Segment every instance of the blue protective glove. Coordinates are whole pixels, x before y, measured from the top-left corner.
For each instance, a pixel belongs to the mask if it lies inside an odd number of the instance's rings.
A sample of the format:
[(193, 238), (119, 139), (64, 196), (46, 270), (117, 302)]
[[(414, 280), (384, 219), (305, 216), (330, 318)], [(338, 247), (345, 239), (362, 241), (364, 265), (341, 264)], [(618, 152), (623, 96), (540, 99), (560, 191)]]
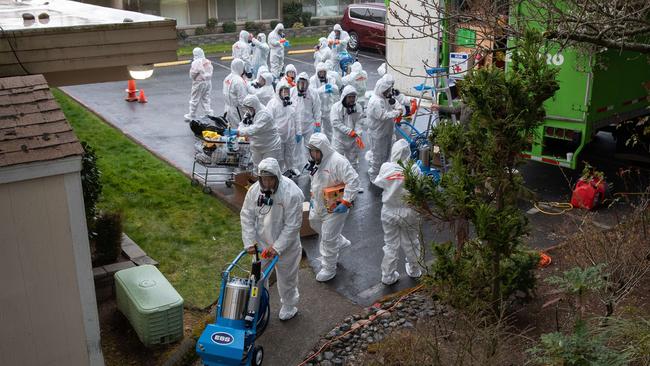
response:
[(422, 173), (423, 171), (423, 164), (421, 160), (417, 160), (416, 163), (417, 166)]
[(332, 85), (328, 83), (328, 84), (325, 85), (325, 92), (329, 94), (333, 93)]
[(313, 128), (313, 132), (316, 133), (320, 133), (321, 131), (321, 127), (319, 126), (314, 126)]
[(345, 213), (349, 210), (347, 206), (342, 203), (339, 203), (335, 209), (334, 208), (333, 213)]
[(300, 143), (302, 140), (302, 135), (296, 135), (295, 138), (296, 143)]
[(287, 40), (286, 40), (283, 45), (284, 45), (285, 48), (290, 48), (291, 46), (290, 42)]
[(314, 204), (313, 199), (310, 199), (309, 204), (309, 206), (310, 210), (314, 208)]
[(229, 136), (237, 136), (238, 134), (238, 130), (236, 129), (227, 129), (224, 131), (224, 135)]

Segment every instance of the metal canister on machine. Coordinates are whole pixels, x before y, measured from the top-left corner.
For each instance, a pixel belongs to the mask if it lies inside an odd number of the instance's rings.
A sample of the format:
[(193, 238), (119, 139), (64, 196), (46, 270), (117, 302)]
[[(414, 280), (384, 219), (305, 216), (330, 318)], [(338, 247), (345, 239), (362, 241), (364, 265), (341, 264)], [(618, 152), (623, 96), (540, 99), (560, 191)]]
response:
[(249, 280), (237, 277), (233, 277), (228, 280), (225, 289), (221, 312), (221, 317), (234, 320), (239, 320), (244, 319), (248, 297), (249, 289)]

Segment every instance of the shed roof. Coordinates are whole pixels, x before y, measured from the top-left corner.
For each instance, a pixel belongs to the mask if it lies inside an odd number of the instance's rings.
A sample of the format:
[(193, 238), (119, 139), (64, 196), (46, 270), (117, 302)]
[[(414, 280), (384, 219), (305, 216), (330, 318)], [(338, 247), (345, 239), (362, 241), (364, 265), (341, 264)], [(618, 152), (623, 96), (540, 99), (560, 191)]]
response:
[(0, 78), (0, 167), (36, 162), (47, 161), (83, 154), (83, 148), (54, 98), (45, 79), (42, 75), (31, 75)]

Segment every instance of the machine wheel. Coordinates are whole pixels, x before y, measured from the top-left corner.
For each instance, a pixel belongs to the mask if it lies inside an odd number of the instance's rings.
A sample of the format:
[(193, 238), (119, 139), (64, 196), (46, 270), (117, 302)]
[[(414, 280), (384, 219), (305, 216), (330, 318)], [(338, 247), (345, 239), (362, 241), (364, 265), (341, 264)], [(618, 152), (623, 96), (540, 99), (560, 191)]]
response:
[(357, 33), (353, 31), (352, 30), (349, 34), (350, 40), (349, 38), (348, 45), (348, 50), (353, 52), (358, 51), (360, 46), (359, 41), (359, 37)]
[(257, 337), (261, 336), (264, 332), (269, 322), (270, 318), (271, 308), (270, 310), (269, 297), (268, 291), (265, 287), (262, 302), (262, 306), (265, 306), (265, 309), (258, 320), (256, 327), (256, 335)]
[(206, 186), (203, 187), (202, 191), (207, 194), (210, 194), (212, 191), (211, 187), (210, 187), (206, 185)]
[(226, 187), (231, 188), (233, 186), (233, 182), (230, 180), (226, 180), (225, 183)]
[(261, 346), (256, 346), (253, 351), (252, 355), (251, 364), (253, 366), (258, 366), (262, 365), (264, 354), (263, 347)]

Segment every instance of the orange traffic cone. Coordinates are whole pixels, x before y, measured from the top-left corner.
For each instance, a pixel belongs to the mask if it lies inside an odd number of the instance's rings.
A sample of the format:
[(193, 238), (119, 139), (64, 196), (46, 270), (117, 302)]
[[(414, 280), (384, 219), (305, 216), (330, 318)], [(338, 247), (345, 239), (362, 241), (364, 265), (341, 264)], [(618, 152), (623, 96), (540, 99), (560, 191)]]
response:
[(134, 102), (138, 100), (137, 95), (138, 90), (136, 89), (136, 85), (135, 80), (132, 79), (128, 81), (128, 87), (125, 91), (127, 92), (127, 97), (124, 99), (129, 102)]
[(144, 92), (144, 89), (140, 89), (140, 92), (138, 100), (139, 103), (147, 103), (147, 99)]

